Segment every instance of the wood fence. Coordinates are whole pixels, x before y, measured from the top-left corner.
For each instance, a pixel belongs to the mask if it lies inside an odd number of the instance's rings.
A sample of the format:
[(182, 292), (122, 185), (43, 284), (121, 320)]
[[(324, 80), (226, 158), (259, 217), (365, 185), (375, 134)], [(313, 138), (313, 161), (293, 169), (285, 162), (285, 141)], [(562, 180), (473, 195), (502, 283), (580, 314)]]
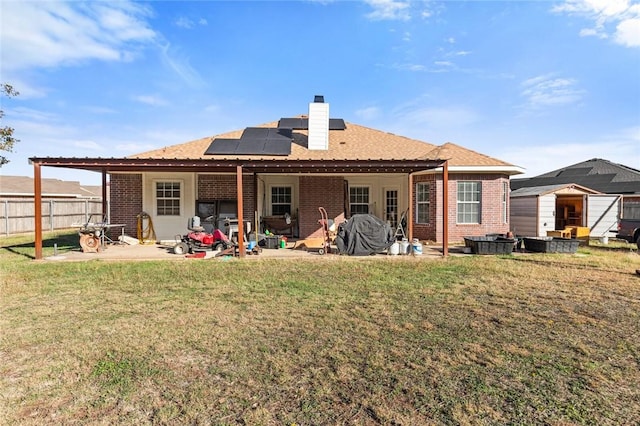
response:
[[(102, 200), (42, 200), (42, 229), (46, 231), (71, 228), (87, 222), (91, 216), (95, 215), (93, 219), (100, 218), (102, 214)], [(33, 200), (0, 200), (0, 235), (7, 235), (35, 231), (35, 208)]]

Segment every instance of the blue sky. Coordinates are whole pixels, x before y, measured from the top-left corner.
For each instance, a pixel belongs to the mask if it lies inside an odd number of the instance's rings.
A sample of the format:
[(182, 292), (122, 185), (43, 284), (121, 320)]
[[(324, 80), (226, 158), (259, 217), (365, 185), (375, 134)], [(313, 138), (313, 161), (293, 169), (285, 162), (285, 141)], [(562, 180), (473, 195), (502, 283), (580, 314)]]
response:
[[(640, 1), (633, 0), (505, 1), (242, 1), (70, 2), (1, 0), (0, 82), (12, 84), (21, 94), (13, 99), (2, 98), (3, 124), (12, 126), (19, 141), (0, 174), (32, 176), (29, 156), (121, 157), (307, 112), (314, 95), (323, 94), (333, 117), (440, 145), (448, 141), (523, 167), (529, 177), (592, 158), (602, 158), (640, 169)], [(100, 174), (43, 168), (42, 176), (78, 180), (86, 184), (100, 184)]]

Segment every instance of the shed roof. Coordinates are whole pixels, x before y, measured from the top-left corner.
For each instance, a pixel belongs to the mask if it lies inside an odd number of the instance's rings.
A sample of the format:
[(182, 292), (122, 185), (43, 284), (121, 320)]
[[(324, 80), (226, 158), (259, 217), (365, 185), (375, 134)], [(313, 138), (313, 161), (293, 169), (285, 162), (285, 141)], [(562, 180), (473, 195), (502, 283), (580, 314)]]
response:
[(600, 192), (572, 183), (568, 184), (547, 185), (534, 187), (526, 187), (513, 190), (510, 195), (511, 198), (541, 196), (553, 193), (557, 193), (566, 190), (573, 190), (577, 193), (586, 194), (597, 194)]

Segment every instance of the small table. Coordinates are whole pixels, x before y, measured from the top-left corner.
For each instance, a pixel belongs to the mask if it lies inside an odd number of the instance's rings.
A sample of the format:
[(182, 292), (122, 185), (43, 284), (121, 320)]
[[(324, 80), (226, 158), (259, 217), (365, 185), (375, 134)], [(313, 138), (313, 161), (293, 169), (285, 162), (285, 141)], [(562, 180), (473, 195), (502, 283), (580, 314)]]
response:
[(561, 230), (547, 231), (547, 236), (552, 237), (558, 237), (571, 239), (571, 230), (569, 229), (565, 229)]

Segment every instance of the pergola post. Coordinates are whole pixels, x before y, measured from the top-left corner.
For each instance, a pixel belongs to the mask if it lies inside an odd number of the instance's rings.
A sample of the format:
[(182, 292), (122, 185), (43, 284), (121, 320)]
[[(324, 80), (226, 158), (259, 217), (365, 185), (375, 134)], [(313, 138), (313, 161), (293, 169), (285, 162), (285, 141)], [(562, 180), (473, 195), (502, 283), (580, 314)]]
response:
[(449, 180), (448, 171), (448, 160), (446, 160), (443, 165), (443, 201), (442, 205), (443, 207), (443, 239), (443, 256), (448, 256), (448, 226), (449, 222), (448, 209), (449, 200), (448, 189)]
[(236, 170), (237, 178), (237, 205), (238, 213), (237, 211), (238, 221), (238, 237), (239, 257), (245, 257), (244, 234), (244, 228), (243, 205), (243, 188), (242, 175), (243, 169), (241, 165), (238, 165)]
[(40, 163), (34, 162), (34, 208), (35, 230), (35, 259), (40, 261), (43, 257), (42, 221), (42, 195), (41, 172)]
[(414, 190), (413, 173), (409, 173), (408, 180), (408, 210), (407, 227), (408, 225), (407, 233), (409, 242), (413, 241), (413, 222), (414, 218), (413, 209), (413, 196)]
[[(102, 172), (102, 220), (106, 222), (107, 220), (108, 215), (107, 192), (107, 173), (105, 169), (103, 169)], [(110, 223), (110, 218), (109, 221)]]

